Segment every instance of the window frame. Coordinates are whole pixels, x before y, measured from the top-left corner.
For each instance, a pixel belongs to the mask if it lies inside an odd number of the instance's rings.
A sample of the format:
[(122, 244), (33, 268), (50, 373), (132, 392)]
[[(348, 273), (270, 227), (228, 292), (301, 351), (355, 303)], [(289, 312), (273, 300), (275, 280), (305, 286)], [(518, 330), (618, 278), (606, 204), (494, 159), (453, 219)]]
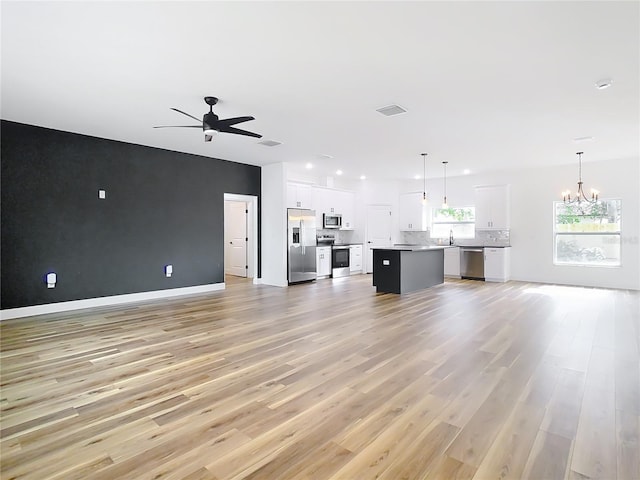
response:
[[(552, 232), (553, 238), (553, 266), (604, 268), (620, 268), (622, 264), (622, 200), (619, 198), (606, 198), (600, 200), (599, 203), (618, 202), (617, 225), (617, 230), (579, 231), (571, 231), (570, 226), (568, 231), (559, 231), (558, 226), (566, 223), (559, 223), (557, 219), (558, 215), (558, 205), (566, 204), (561, 200), (552, 202), (553, 213), (552, 211), (553, 224)], [(558, 258), (558, 242), (559, 238), (571, 236), (584, 237), (618, 237), (618, 242), (619, 254), (616, 263), (605, 264), (603, 263), (570, 261), (560, 261)], [(584, 215), (584, 217), (593, 217), (593, 215)], [(574, 216), (581, 216), (579, 215), (569, 215), (569, 217)], [(583, 222), (573, 222), (577, 224)], [(570, 221), (567, 225), (571, 225)]]
[(449, 209), (462, 210), (471, 209), (473, 217), (473, 220), (459, 221), (435, 221), (437, 211), (443, 210), (443, 207), (431, 207), (430, 222), (430, 238), (439, 239), (444, 239), (449, 238), (449, 234), (450, 228), (445, 236), (434, 236), (434, 225), (473, 225), (471, 236), (457, 237), (455, 238), (470, 239), (475, 238), (476, 208), (475, 205), (467, 205), (463, 206), (453, 206), (446, 208)]

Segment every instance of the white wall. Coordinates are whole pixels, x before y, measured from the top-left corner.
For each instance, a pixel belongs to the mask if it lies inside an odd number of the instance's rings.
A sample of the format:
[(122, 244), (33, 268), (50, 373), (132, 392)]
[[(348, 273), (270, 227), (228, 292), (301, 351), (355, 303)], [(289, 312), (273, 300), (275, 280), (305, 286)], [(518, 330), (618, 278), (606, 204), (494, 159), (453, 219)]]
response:
[(356, 190), (355, 232), (354, 243), (362, 243), (366, 240), (364, 237), (366, 230), (366, 214), (368, 205), (390, 205), (392, 213), (392, 233), (393, 231), (392, 243), (401, 243), (398, 221), (398, 209), (400, 190), (400, 183), (395, 181), (377, 181), (368, 179), (361, 181)]
[(287, 228), (286, 209), (286, 167), (284, 163), (276, 163), (262, 167), (261, 184), (261, 215), (262, 233), (261, 240), (262, 244), (261, 255), (262, 266), (261, 277), (261, 283), (276, 286), (287, 286), (286, 232)]
[[(511, 209), (512, 279), (526, 281), (640, 290), (640, 192), (640, 160), (635, 159), (583, 163), (583, 180), (587, 189), (594, 188), (599, 189), (602, 198), (620, 198), (622, 202), (622, 228), (621, 245), (622, 267), (582, 267), (553, 265), (553, 201), (559, 200), (562, 191), (568, 189), (575, 191), (577, 187), (578, 164), (564, 166), (494, 172), (490, 174), (448, 178), (447, 189), (449, 204), (458, 206), (474, 204), (473, 186), (483, 184), (511, 184)], [(442, 192), (442, 179), (427, 182), (431, 198), (441, 202)]]

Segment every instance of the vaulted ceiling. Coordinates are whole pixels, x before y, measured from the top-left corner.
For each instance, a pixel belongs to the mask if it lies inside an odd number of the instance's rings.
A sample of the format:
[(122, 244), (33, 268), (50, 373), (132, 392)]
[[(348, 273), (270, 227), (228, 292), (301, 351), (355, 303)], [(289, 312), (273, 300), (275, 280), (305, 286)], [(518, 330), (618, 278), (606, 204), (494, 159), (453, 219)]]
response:
[[(640, 29), (639, 2), (240, 2), (16, 2), (2, 1), (2, 119), (257, 165), (284, 161), (299, 169), (310, 161), (319, 174), (330, 174), (339, 167), (347, 178), (409, 178), (422, 173), (422, 152), (428, 152), (428, 176), (440, 176), (440, 161), (448, 161), (450, 176), (468, 169), (475, 172), (576, 162), (575, 151), (585, 150), (584, 162), (640, 156)], [(208, 95), (221, 99), (214, 110), (222, 118), (253, 115), (256, 120), (236, 126), (263, 134), (262, 139), (222, 133), (206, 144), (201, 129), (152, 129), (156, 125), (190, 125), (193, 121), (169, 108), (174, 107), (200, 118), (208, 109), (202, 98)], [(375, 110), (395, 103), (407, 112), (386, 117)], [(611, 87), (597, 90), (595, 83), (604, 79), (612, 79)], [(282, 143), (274, 148), (260, 144), (261, 139)]]

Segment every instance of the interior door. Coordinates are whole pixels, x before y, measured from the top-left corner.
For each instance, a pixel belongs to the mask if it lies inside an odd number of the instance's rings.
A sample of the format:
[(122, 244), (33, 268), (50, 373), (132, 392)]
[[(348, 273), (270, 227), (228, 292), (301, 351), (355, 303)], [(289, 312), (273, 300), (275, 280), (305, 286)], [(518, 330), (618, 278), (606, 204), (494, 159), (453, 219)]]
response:
[(229, 201), (225, 201), (225, 274), (246, 277), (248, 264), (247, 259), (247, 206), (245, 202)]
[(366, 266), (366, 273), (373, 273), (373, 253), (372, 248), (377, 247), (386, 247), (391, 246), (392, 229), (391, 222), (391, 206), (387, 205), (367, 205), (366, 228), (365, 260)]

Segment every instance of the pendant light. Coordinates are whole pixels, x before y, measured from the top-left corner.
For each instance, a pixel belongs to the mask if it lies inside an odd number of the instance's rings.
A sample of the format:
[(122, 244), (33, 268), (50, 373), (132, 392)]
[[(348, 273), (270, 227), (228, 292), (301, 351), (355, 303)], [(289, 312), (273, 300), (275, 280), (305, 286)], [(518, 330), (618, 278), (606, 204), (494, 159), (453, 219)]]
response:
[(581, 157), (584, 152), (577, 152), (579, 160), (579, 171), (578, 188), (576, 194), (572, 199), (570, 190), (567, 190), (562, 193), (564, 204), (580, 204), (584, 202), (591, 204), (596, 204), (599, 200), (599, 191), (591, 188), (591, 198), (588, 198), (585, 194), (583, 188), (582, 175)]
[(427, 153), (422, 153), (423, 159), (423, 194), (422, 205), (426, 205), (428, 201), (427, 199), (426, 184), (426, 159)]
[(444, 167), (444, 186), (443, 190), (444, 192), (444, 196), (442, 206), (443, 210), (448, 208), (446, 188), (446, 167), (448, 163), (448, 161), (443, 161), (442, 163)]

